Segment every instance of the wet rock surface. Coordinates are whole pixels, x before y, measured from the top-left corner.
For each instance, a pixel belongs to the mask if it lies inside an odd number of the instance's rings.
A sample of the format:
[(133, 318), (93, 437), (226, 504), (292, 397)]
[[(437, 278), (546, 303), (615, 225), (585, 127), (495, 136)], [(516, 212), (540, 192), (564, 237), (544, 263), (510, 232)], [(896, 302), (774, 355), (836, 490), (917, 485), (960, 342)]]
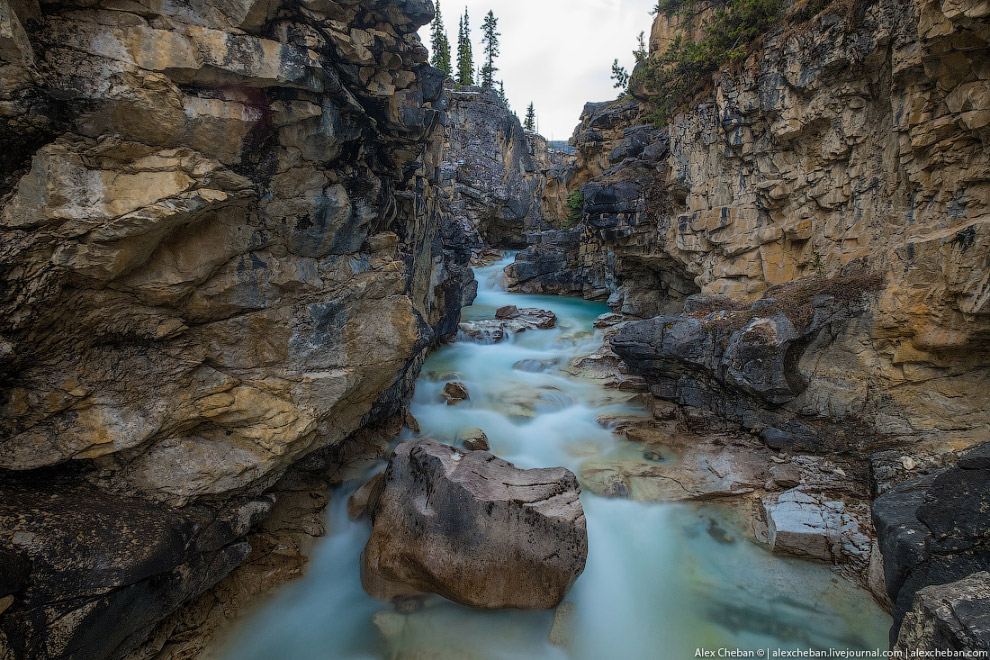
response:
[(442, 391), (442, 395), (446, 400), (448, 405), (456, 405), (461, 403), (470, 399), (470, 395), (468, 389), (463, 383), (455, 381), (446, 384)]
[(749, 494), (763, 488), (769, 464), (769, 453), (757, 443), (742, 436), (724, 439), (670, 432), (663, 428), (656, 428), (650, 423), (633, 423), (617, 430), (629, 439), (644, 444), (644, 450), (639, 456), (609, 461), (589, 461), (583, 465), (580, 475), (585, 486), (597, 495), (607, 497), (624, 497), (644, 501), (703, 501)]
[(466, 606), (487, 609), (549, 609), (559, 604), (584, 568), (588, 550), (587, 530), (575, 476), (563, 468), (520, 470), (484, 451), (464, 452), (429, 439), (404, 442), (397, 447), (385, 474), (383, 491), (371, 513), (373, 529), (362, 559), (362, 583), (370, 595), (386, 600), (422, 592), (435, 593)]
[(772, 552), (834, 563), (850, 560), (843, 555), (855, 556), (862, 566), (869, 561), (871, 539), (860, 530), (857, 518), (847, 512), (847, 504), (842, 501), (833, 500), (821, 494), (810, 494), (798, 489), (792, 489), (778, 495), (768, 495), (761, 499), (761, 508), (768, 530), (768, 544)]
[(489, 439), (483, 430), (479, 428), (469, 428), (459, 432), (457, 438), (468, 451), (490, 451)]
[[(862, 404), (854, 405), (857, 389), (841, 393), (838, 387), (829, 400), (823, 400), (812, 383), (820, 377), (821, 355), (840, 356), (856, 348), (844, 335), (844, 329), (868, 312), (868, 283), (861, 284), (866, 290), (844, 301), (829, 295), (808, 295), (804, 322), (792, 320), (771, 297), (739, 310), (710, 299), (692, 298), (686, 315), (666, 316), (626, 324), (611, 341), (612, 350), (629, 365), (631, 371), (646, 377), (655, 396), (693, 407), (707, 409), (760, 434), (770, 448), (821, 451), (861, 444), (875, 433), (878, 410), (867, 411)], [(845, 397), (845, 408), (838, 408), (839, 396)], [(851, 379), (850, 374), (835, 374), (839, 378)]]
[(201, 506), (178, 512), (136, 499), (107, 498), (97, 491), (63, 487), (35, 489), (18, 486), (4, 488), (0, 509), (0, 552), (4, 567), (0, 590), (9, 600), (0, 624), (9, 651), (16, 657), (118, 657), (139, 645), (159, 620), (177, 609), (182, 603), (216, 584), (252, 551), (243, 538), (253, 525), (270, 513), (273, 501), (267, 498), (249, 500), (220, 509)]
[(533, 308), (518, 309), (509, 305), (498, 310), (501, 315), (496, 315), (496, 319), (486, 320), (468, 321), (460, 323), (458, 327), (461, 334), (471, 340), (481, 343), (492, 344), (499, 343), (519, 333), (529, 330), (550, 329), (555, 327), (557, 322), (556, 315), (550, 311)]

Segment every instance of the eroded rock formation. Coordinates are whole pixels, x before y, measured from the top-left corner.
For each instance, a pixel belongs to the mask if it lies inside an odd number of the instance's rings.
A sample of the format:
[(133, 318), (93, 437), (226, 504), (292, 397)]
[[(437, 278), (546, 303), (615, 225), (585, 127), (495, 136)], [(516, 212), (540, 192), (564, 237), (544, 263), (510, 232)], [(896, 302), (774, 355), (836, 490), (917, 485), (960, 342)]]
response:
[[(718, 72), (712, 89), (697, 96), (660, 131), (648, 124), (636, 99), (588, 105), (572, 141), (579, 150), (575, 176), (585, 201), (581, 226), (565, 239), (553, 233), (522, 254), (514, 270), (528, 291), (571, 289), (591, 298), (606, 298), (617, 311), (642, 318), (680, 314), (692, 294), (706, 296), (710, 312), (731, 314), (734, 307), (775, 295), (769, 289), (795, 281), (880, 275), (884, 286), (863, 298), (865, 309), (823, 332), (802, 338), (789, 366), (791, 396), (803, 390), (801, 411), (783, 412), (788, 423), (799, 426), (817, 418), (836, 428), (855, 428), (860, 441), (975, 440), (985, 438), (989, 359), (985, 339), (990, 328), (986, 274), (990, 188), (990, 111), (986, 65), (990, 19), (984, 2), (880, 1), (834, 5), (804, 24), (788, 24), (761, 39), (743, 65)], [(673, 399), (693, 405), (714, 403), (725, 411), (717, 368), (691, 378), (706, 383), (686, 397), (688, 382)], [(677, 28), (661, 13), (655, 33), (655, 47)], [(751, 428), (760, 431), (780, 425), (754, 420)], [(732, 391), (746, 397), (746, 386)]]
[(510, 111), (494, 90), (475, 86), (457, 90), (449, 87), (450, 103), (447, 133), (448, 145), (442, 174), (444, 201), (456, 222), (460, 223), (475, 249), (489, 247), (525, 247), (527, 233), (554, 227), (565, 205), (569, 157), (551, 150), (543, 136), (524, 130), (517, 116)]
[(986, 614), (990, 608), (990, 573), (980, 572), (954, 583), (930, 586), (918, 592), (914, 608), (905, 618), (895, 649), (907, 654), (919, 652), (953, 651), (968, 652), (985, 651), (990, 645), (990, 628)]
[[(257, 0), (174, 2), (0, 0), (0, 131), (4, 143), (0, 172), (0, 456), (8, 502), (28, 502), (1, 518), (3, 556), (34, 563), (0, 594), (9, 597), (0, 626), (15, 657), (118, 657), (140, 642), (140, 632), (227, 573), (248, 552), (240, 539), (271, 504), (264, 495), (297, 460), (340, 443), (365, 424), (399, 411), (426, 348), (456, 330), (470, 250), (444, 250), (441, 239), (459, 232), (438, 209), (434, 177), (442, 161), (443, 75), (428, 65), (416, 32), (434, 13), (428, 0), (357, 2)], [(38, 556), (57, 564), (79, 555), (73, 530), (86, 516), (45, 504), (46, 487), (72, 488), (79, 508), (96, 501), (113, 514), (103, 536), (86, 542), (124, 573), (72, 586), (72, 574), (44, 572)], [(115, 557), (131, 539), (114, 525), (136, 529), (141, 515), (165, 544), (156, 561)], [(128, 589), (143, 598), (119, 632), (102, 636), (86, 621), (113, 619)], [(143, 585), (170, 580), (177, 570), (185, 581), (158, 597)], [(233, 515), (225, 531), (202, 536)]]
[(587, 530), (576, 477), (564, 468), (522, 470), (484, 451), (463, 451), (429, 439), (406, 441), (397, 447), (384, 475), (384, 484), (371, 514), (374, 525), (362, 558), (362, 583), (370, 595), (386, 600), (424, 592), (435, 593), (466, 606), (488, 609), (549, 609), (558, 606), (584, 569), (588, 551)]

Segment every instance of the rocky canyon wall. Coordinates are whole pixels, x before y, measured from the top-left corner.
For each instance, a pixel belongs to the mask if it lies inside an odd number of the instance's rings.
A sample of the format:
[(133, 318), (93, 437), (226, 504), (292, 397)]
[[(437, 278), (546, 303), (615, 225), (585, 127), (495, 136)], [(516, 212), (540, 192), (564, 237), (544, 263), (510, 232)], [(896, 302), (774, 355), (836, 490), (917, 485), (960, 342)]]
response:
[(458, 235), (439, 206), (437, 186), (443, 151), (444, 76), (431, 67), (415, 31), (434, 15), (429, 0), (355, 2), (351, 0), (133, 0), (0, 0), (0, 340), (0, 560), (0, 658), (118, 658), (141, 643), (156, 622), (221, 579), (251, 551), (244, 535), (270, 512), (275, 496), (265, 493), (301, 458), (327, 454), (361, 427), (400, 411), (425, 349), (456, 329), (470, 251), (444, 248), (441, 237)]
[(517, 116), (509, 110), (494, 90), (477, 87), (454, 88), (452, 84), (448, 89), (450, 100), (446, 154), (442, 169), (442, 198), (445, 208), (471, 239), (471, 244), (476, 251), (488, 246), (517, 249), (526, 245), (528, 234), (558, 226), (564, 214), (570, 157), (552, 150), (545, 139), (538, 134), (524, 130)]
[[(661, 129), (647, 123), (641, 98), (587, 106), (572, 143), (580, 149), (575, 179), (584, 195), (583, 223), (568, 241), (541, 241), (521, 256), (522, 265), (556, 262), (573, 264), (572, 287), (587, 297), (606, 298), (617, 311), (643, 318), (666, 316), (628, 331), (613, 344), (619, 354), (653, 377), (655, 395), (715, 410), (781, 446), (825, 449), (932, 441), (966, 443), (989, 437), (990, 421), (985, 405), (990, 363), (986, 340), (990, 329), (990, 237), (990, 72), (987, 67), (990, 9), (985, 2), (879, 1), (833, 4), (807, 22), (788, 21), (756, 43), (746, 61), (723, 70)], [(529, 268), (529, 290), (557, 287), (554, 273)], [(654, 30), (655, 42), (676, 29), (662, 13)]]

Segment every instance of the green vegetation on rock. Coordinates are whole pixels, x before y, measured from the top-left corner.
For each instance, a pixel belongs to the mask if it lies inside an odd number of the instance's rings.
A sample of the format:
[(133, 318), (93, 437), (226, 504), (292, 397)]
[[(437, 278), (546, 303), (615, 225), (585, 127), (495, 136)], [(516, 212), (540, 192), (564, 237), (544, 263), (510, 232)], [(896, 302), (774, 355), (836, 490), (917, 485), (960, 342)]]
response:
[[(730, 0), (705, 21), (702, 39), (695, 41), (679, 35), (664, 52), (644, 59), (632, 76), (631, 84), (648, 91), (656, 110), (651, 118), (657, 123), (665, 123), (671, 113), (700, 82), (724, 65), (740, 61), (747, 55), (751, 43), (779, 22), (784, 7), (782, 0)], [(656, 10), (671, 15), (678, 13), (690, 17), (696, 17), (699, 11), (698, 0), (659, 0)]]
[(581, 221), (583, 213), (585, 197), (581, 191), (576, 191), (567, 197), (567, 207), (568, 211), (566, 219), (562, 224), (561, 229), (572, 229)]

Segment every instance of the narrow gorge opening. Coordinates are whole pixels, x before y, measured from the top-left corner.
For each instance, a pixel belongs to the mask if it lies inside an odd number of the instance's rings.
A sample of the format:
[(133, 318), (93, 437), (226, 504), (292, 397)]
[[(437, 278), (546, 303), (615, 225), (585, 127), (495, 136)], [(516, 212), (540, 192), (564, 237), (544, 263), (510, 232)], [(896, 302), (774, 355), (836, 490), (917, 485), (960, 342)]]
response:
[(9, 143), (0, 178), (0, 660), (341, 660), (434, 658), (671, 659), (702, 657), (988, 657), (990, 597), (990, 384), (990, 240), (990, 9), (983, 0), (715, 0), (549, 0), (449, 6), (427, 0), (0, 0), (0, 135)]

